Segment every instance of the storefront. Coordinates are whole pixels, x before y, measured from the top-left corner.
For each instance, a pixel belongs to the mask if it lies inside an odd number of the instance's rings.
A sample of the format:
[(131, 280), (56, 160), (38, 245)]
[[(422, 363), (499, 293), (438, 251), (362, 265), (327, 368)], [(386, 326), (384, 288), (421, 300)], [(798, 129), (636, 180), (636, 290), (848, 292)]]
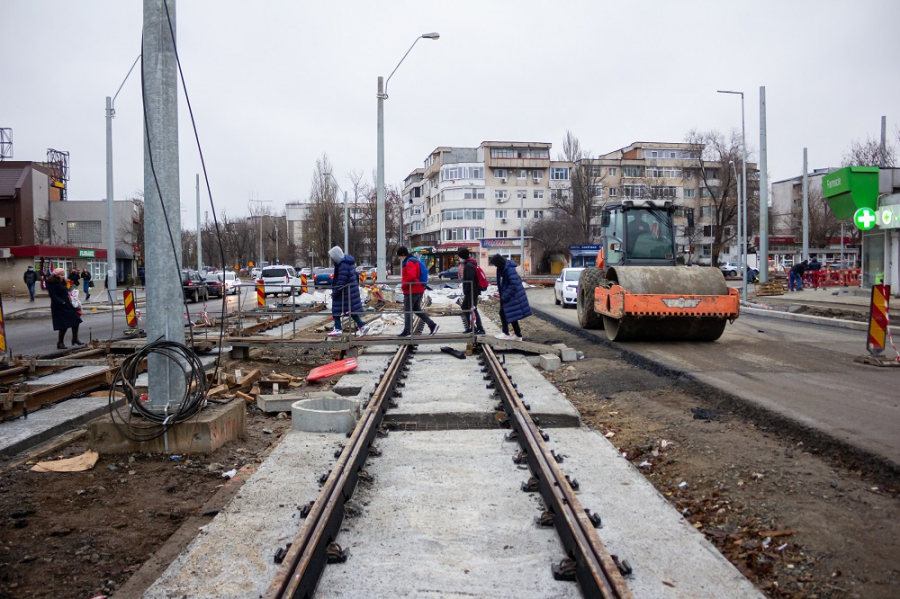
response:
[[(32, 266), (40, 275), (49, 276), (53, 269), (62, 268), (68, 273), (72, 268), (87, 268), (97, 285), (101, 286), (106, 274), (106, 249), (83, 248), (64, 246), (34, 245), (32, 246), (14, 246), (10, 248), (12, 260), (0, 279), (0, 288), (7, 292), (16, 286), (16, 290), (23, 289), (22, 275), (28, 266)], [(39, 282), (37, 288), (39, 292), (42, 287)]]
[(460, 249), (464, 248), (468, 249), (473, 256), (477, 256), (479, 252), (479, 246), (478, 242), (452, 242), (438, 245), (430, 248), (430, 256), (433, 260), (433, 263), (429, 263), (429, 266), (434, 265), (432, 272), (438, 273), (444, 270), (447, 270), (457, 265), (458, 261), (457, 253)]
[(532, 266), (533, 262), (532, 257), (533, 239), (525, 236), (524, 243), (525, 261), (522, 260), (522, 240), (519, 238), (497, 238), (481, 239), (481, 259), (478, 261), (483, 269), (488, 267), (488, 263), (491, 257), (497, 254), (501, 254), (504, 258), (513, 260), (521, 267), (523, 275), (529, 275), (533, 274)]
[(595, 266), (598, 253), (601, 247), (598, 243), (591, 245), (569, 245), (569, 251), (570, 259), (568, 264), (572, 267), (582, 267)]

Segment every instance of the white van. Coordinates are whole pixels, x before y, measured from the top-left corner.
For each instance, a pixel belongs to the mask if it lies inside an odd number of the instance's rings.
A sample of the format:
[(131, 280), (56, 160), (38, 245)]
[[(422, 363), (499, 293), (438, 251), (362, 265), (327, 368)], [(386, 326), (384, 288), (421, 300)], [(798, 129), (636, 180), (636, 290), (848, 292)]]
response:
[(280, 265), (265, 266), (260, 273), (260, 278), (264, 284), (264, 294), (267, 296), (271, 294), (276, 295), (280, 294), (285, 295), (300, 294), (301, 281), (294, 268), (290, 266)]

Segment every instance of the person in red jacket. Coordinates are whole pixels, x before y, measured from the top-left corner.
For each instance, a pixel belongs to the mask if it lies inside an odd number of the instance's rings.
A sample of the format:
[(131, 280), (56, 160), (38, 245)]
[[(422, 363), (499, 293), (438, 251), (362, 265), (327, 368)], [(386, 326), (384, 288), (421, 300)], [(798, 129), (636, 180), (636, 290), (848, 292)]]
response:
[(397, 249), (397, 256), (401, 258), (402, 268), (401, 288), (404, 295), (404, 328), (399, 337), (410, 337), (412, 329), (412, 317), (414, 313), (429, 326), (430, 335), (434, 335), (439, 327), (422, 309), (421, 305), (423, 295), (425, 290), (420, 278), (420, 269), (421, 265), (418, 259), (409, 255), (409, 251), (404, 245)]

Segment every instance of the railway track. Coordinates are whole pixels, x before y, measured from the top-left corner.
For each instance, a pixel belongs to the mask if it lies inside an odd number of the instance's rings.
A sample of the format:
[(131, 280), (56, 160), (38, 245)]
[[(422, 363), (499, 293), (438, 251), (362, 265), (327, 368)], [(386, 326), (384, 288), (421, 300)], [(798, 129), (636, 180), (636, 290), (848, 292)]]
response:
[[(585, 598), (629, 598), (633, 596), (621, 574), (628, 571), (627, 563), (620, 564), (607, 550), (596, 531), (600, 519), (582, 507), (575, 493), (578, 481), (570, 481), (563, 473), (558, 463), (563, 458), (550, 451), (546, 443), (547, 437), (529, 413), (529, 409), (501, 360), (488, 344), (476, 347), (477, 362), (487, 386), (501, 402), (496, 406), (498, 424), (511, 429), (506, 440), (519, 442), (520, 450), (514, 461), (518, 464), (527, 464), (532, 476), (523, 486), (524, 491), (541, 493), (545, 510), (540, 519), (543, 524), (555, 527), (566, 557), (553, 567), (553, 576), (559, 580), (576, 580)], [(376, 438), (388, 434), (383, 421), (409, 370), (408, 361), (416, 350), (416, 345), (403, 345), (394, 354), (369, 400), (365, 403), (358, 424), (339, 453), (337, 462), (327, 476), (316, 500), (309, 505), (305, 521), (295, 539), (280, 557), (283, 561), (265, 595), (266, 599), (311, 598), (327, 564), (345, 561), (346, 554), (337, 541), (345, 512), (345, 505), (352, 497), (360, 478), (368, 478), (364, 468), (369, 455), (379, 452), (373, 445)]]

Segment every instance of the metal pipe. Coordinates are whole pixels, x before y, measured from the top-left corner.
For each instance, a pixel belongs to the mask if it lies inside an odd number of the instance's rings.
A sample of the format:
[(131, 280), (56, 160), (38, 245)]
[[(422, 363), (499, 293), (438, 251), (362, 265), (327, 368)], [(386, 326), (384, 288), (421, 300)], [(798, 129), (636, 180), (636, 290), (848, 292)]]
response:
[(767, 164), (767, 138), (765, 86), (760, 86), (760, 162), (759, 166), (760, 178), (759, 191), (760, 195), (759, 214), (759, 243), (758, 248), (760, 267), (760, 283), (768, 282), (768, 187)]
[(802, 197), (802, 260), (809, 260), (809, 221), (808, 188), (808, 173), (807, 148), (803, 148)]

